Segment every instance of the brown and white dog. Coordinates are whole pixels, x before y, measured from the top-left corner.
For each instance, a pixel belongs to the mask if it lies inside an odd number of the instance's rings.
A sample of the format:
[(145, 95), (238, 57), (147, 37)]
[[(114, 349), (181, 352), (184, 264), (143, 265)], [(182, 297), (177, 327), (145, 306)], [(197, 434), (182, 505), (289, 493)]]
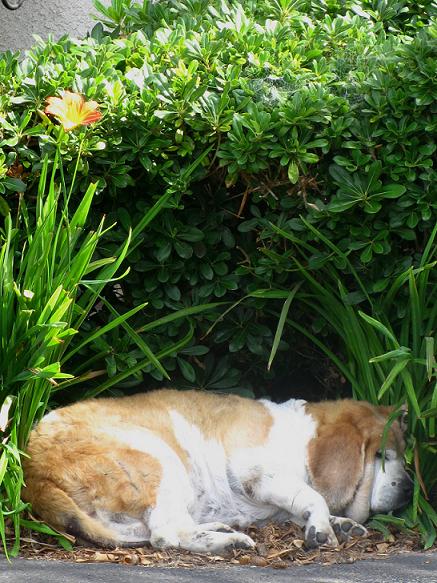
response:
[(306, 546), (335, 545), (351, 536), (366, 535), (366, 529), (361, 525), (372, 513), (389, 511), (405, 504), (411, 494), (411, 481), (403, 466), (404, 439), (401, 424), (397, 419), (389, 430), (383, 461), (381, 457), (381, 437), (391, 409), (349, 400), (311, 404), (298, 400), (290, 400), (280, 405), (264, 400), (257, 401), (196, 391), (162, 390), (128, 397), (85, 401), (48, 413), (31, 433), (24, 469), (26, 486), (22, 494), (40, 517), (54, 527), (101, 546), (137, 546), (149, 542), (157, 548), (178, 547), (198, 552), (221, 552), (233, 547), (250, 548), (256, 545), (250, 537), (231, 528), (274, 521), (292, 521), (305, 527)]

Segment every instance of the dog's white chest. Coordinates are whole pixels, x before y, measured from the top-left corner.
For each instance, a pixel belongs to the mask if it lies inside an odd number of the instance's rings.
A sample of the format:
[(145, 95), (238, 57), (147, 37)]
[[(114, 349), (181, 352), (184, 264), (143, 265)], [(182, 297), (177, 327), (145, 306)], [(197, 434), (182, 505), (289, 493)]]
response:
[[(266, 475), (280, 474), (289, 479), (303, 478), (305, 473), (305, 452), (307, 443), (313, 434), (313, 427), (308, 427), (308, 419), (303, 422), (300, 403), (296, 405), (295, 423), (290, 424), (290, 410), (267, 402), (266, 404), (275, 419), (267, 442), (259, 447), (237, 449), (234, 453), (228, 456), (222, 443), (214, 439), (207, 439), (196, 425), (191, 423), (175, 410), (170, 413), (176, 438), (188, 454), (190, 463), (190, 480), (194, 493), (194, 499), (190, 512), (196, 522), (204, 522), (219, 521), (242, 527), (255, 523), (263, 522), (273, 517), (278, 518), (278, 508), (272, 505), (264, 504), (254, 500), (249, 491), (251, 482)], [(289, 461), (284, 463), (284, 448), (290, 452)]]
[(227, 456), (223, 446), (219, 441), (205, 438), (197, 426), (188, 422), (185, 418), (176, 411), (172, 411), (171, 415), (175, 436), (188, 455), (190, 464), (189, 476), (194, 493), (194, 498), (190, 510), (195, 522), (207, 522), (220, 521), (239, 524), (243, 516), (247, 518), (250, 513), (250, 505), (238, 487), (237, 479), (232, 475)]

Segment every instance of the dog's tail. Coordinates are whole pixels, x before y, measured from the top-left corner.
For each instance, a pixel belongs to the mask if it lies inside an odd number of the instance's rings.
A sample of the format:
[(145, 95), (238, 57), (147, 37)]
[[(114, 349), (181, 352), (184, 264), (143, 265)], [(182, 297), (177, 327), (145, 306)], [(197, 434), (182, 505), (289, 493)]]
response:
[(23, 488), (23, 499), (31, 503), (33, 511), (45, 522), (58, 531), (72, 535), (84, 542), (91, 543), (96, 546), (109, 548), (122, 547), (135, 547), (144, 546), (149, 539), (147, 526), (139, 520), (132, 520), (127, 523), (119, 523), (114, 521), (98, 519), (97, 515), (92, 516), (83, 511), (70, 496), (50, 480), (42, 480), (38, 485), (37, 489), (32, 488), (32, 492), (26, 492), (27, 488)]

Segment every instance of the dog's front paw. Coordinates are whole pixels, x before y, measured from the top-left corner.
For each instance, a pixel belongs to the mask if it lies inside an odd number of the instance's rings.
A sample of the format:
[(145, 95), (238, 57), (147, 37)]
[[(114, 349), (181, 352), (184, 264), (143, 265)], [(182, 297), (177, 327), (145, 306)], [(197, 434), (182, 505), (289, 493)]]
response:
[(305, 532), (305, 544), (306, 548), (310, 549), (317, 548), (322, 545), (337, 546), (338, 542), (336, 537), (332, 528), (328, 525), (324, 527), (318, 527), (314, 525), (308, 525)]
[(349, 518), (332, 516), (330, 518), (330, 522), (333, 529), (337, 538), (340, 542), (344, 542), (348, 541), (351, 537), (363, 537), (367, 536), (368, 532), (366, 528), (360, 524)]
[[(214, 531), (201, 531), (197, 533), (193, 539), (192, 544), (202, 550), (199, 552), (211, 552), (219, 554), (226, 554), (233, 550), (241, 549), (250, 550), (255, 548), (256, 544), (250, 537), (242, 533), (234, 531), (232, 532), (224, 532), (220, 530)], [(190, 550), (195, 550), (193, 546)]]
[(216, 530), (200, 530), (196, 528), (195, 530), (182, 536), (179, 546), (188, 550), (201, 553), (210, 552), (217, 554), (226, 554), (235, 549), (245, 549), (247, 550), (255, 548), (256, 544), (251, 538), (243, 533), (233, 531), (232, 529), (224, 531), (225, 530), (221, 527)]
[(242, 549), (251, 550), (256, 547), (256, 542), (247, 535), (238, 532), (234, 532), (234, 534), (230, 536), (229, 544), (225, 548), (226, 552), (235, 549)]

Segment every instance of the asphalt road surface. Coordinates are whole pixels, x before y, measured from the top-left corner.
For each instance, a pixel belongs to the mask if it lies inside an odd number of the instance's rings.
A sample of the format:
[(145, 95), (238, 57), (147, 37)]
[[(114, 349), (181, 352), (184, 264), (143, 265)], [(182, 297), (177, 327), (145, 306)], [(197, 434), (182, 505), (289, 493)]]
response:
[(437, 583), (437, 552), (407, 553), (380, 560), (367, 560), (349, 564), (325, 566), (313, 565), (292, 567), (286, 570), (276, 570), (267, 568), (223, 566), (215, 568), (182, 569), (129, 566), (106, 563), (71, 563), (55, 561), (15, 559), (10, 563), (0, 556), (0, 583), (161, 583), (340, 583)]

